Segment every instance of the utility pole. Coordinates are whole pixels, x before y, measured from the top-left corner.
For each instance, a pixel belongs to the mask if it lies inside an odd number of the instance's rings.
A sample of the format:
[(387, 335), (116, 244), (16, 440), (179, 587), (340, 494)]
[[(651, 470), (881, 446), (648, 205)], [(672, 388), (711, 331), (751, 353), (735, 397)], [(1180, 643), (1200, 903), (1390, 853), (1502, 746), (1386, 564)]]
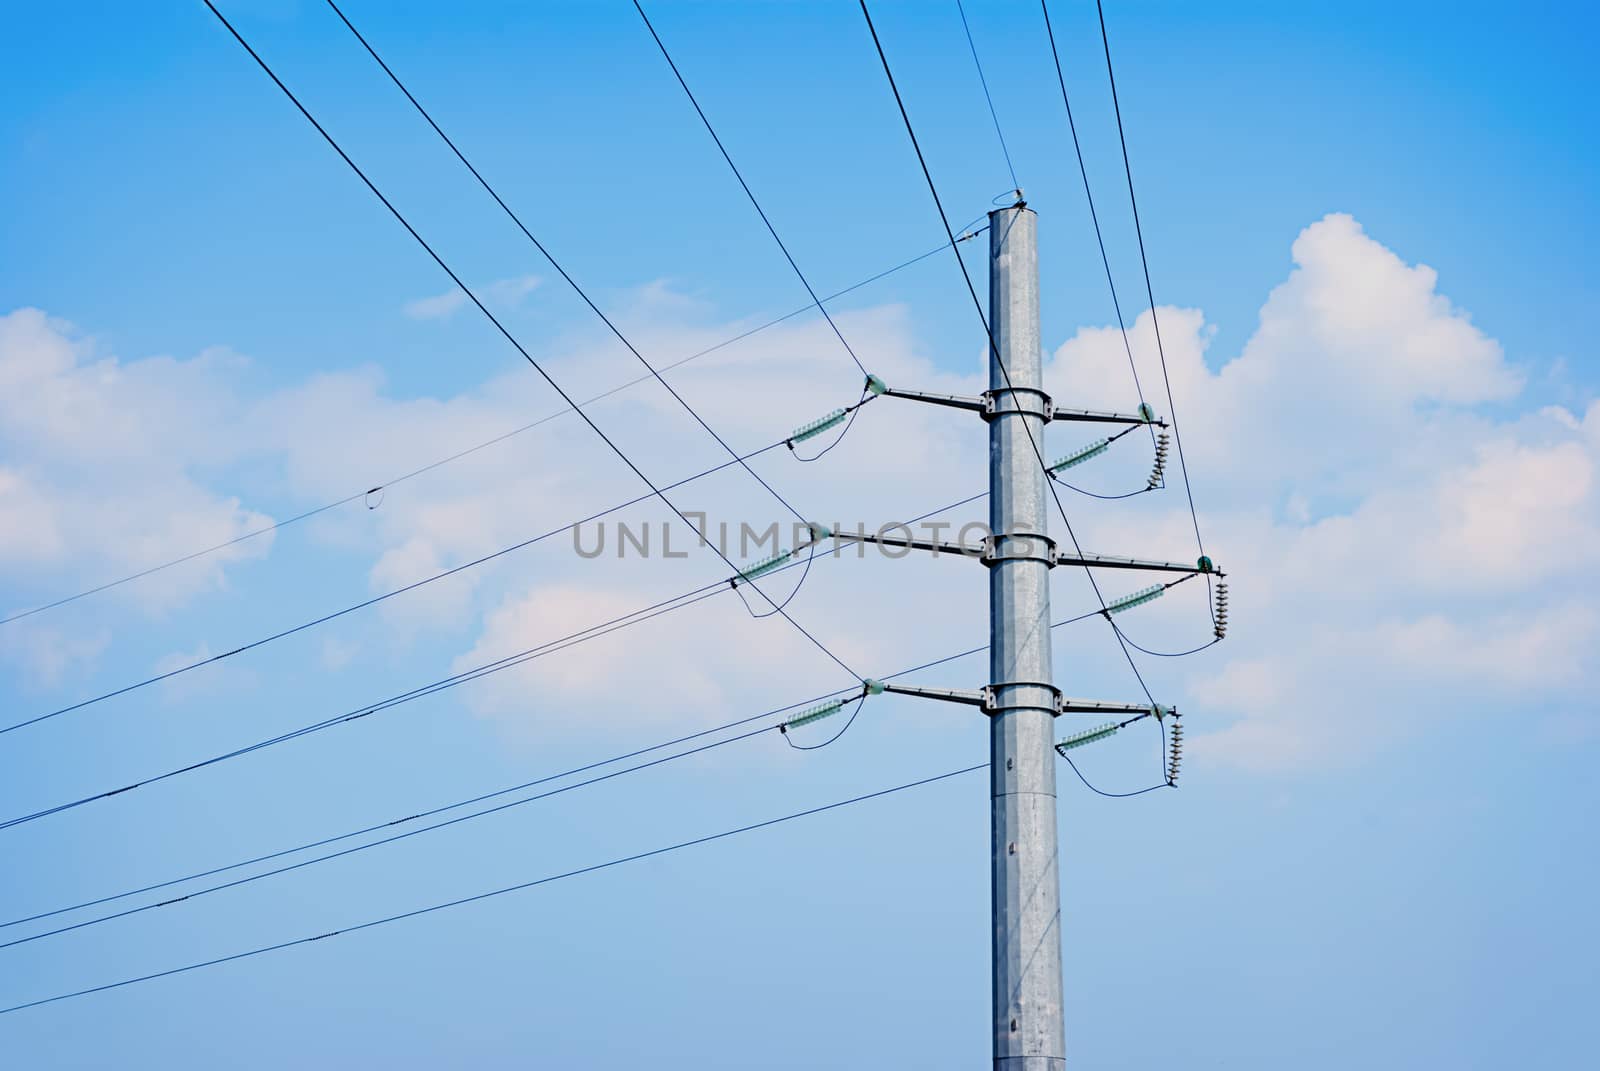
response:
[(1036, 213), (1020, 204), (990, 212), (990, 322), (994, 344), (989, 353), (989, 440), (990, 518), (994, 559), (990, 568), (990, 683), (992, 986), (994, 1067), (999, 1071), (1056, 1071), (1065, 1066), (1054, 740), (1057, 692), (1052, 683), (1049, 575), (1053, 560), (1048, 526), (1046, 475), (1037, 452), (1043, 442), (1048, 400), (1042, 389)]
[[(1149, 716), (1171, 727), (1164, 785), (1176, 783), (1182, 734), (1176, 709), (1154, 702), (1135, 703), (1067, 697), (1053, 685), (1049, 577), (1054, 566), (1182, 575), (1180, 579), (1113, 596), (1100, 604), (1106, 620), (1158, 598), (1182, 581), (1205, 574), (1215, 582), (1213, 623), (1219, 640), (1226, 627), (1226, 576), (1204, 555), (1195, 564), (1059, 550), (1049, 535), (1049, 478), (1106, 452), (1110, 445), (1141, 426), (1159, 430), (1146, 491), (1162, 487), (1168, 426), (1142, 401), (1136, 412), (1104, 412), (1058, 406), (1042, 389), (1036, 217), (1018, 192), (1017, 203), (988, 213), (990, 241), (989, 389), (979, 398), (893, 387), (870, 373), (864, 386), (869, 393), (976, 413), (989, 425), (990, 533), (981, 549), (941, 540), (886, 535), (889, 526), (875, 534), (836, 532), (812, 523), (808, 543), (753, 564), (729, 581), (737, 587), (782, 566), (825, 538), (977, 560), (990, 571), (990, 681), (984, 689), (953, 689), (865, 679), (861, 699), (884, 692), (976, 707), (990, 720), (991, 812), (992, 1045), (995, 1071), (1065, 1071), (1055, 763), (1056, 755), (1106, 738)], [(1124, 426), (1124, 430), (1087, 443), (1049, 465), (1042, 464), (1045, 424)], [(854, 699), (847, 695), (819, 704), (784, 722), (785, 731), (837, 714)], [(1060, 715), (1116, 716), (1116, 720), (1053, 740)], [(842, 408), (795, 431), (791, 446), (846, 420)]]

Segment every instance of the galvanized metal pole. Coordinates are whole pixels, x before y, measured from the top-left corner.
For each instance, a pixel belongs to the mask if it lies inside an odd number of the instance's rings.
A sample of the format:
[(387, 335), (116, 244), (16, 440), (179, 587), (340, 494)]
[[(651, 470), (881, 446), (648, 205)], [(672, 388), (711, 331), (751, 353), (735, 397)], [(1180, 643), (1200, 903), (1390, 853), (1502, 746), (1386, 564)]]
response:
[(1035, 212), (1015, 205), (990, 213), (990, 320), (996, 348), (990, 355), (990, 524), (996, 540), (990, 576), (992, 717), (991, 721), (992, 897), (994, 1067), (1008, 1071), (1059, 1071), (1065, 1066), (1063, 1021), (1055, 771), (1053, 740), (1055, 710), (1049, 620), (1048, 514), (1045, 475), (1029, 436), (1042, 447), (1044, 426)]

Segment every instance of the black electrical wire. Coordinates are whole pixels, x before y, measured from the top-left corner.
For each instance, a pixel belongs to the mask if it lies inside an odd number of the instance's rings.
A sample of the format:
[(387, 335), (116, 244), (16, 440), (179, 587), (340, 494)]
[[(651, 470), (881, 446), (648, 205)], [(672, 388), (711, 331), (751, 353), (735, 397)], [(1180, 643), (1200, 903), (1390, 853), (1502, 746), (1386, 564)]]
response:
[[(1093, 492), (1079, 487), (1061, 478), (1057, 472), (1047, 469), (1047, 476), (1052, 480), (1081, 495), (1099, 500), (1116, 501), (1135, 497), (1155, 490), (1155, 486), (1151, 485), (1121, 494), (1105, 494)], [(1123, 431), (1111, 436), (1107, 440), (1107, 446), (1137, 429), (1138, 425), (1133, 425)], [(1153, 425), (1146, 425), (1151, 427), (1151, 434), (1154, 435)]]
[(999, 142), (1012, 182), (1014, 190), (1020, 191), (1020, 184), (1006, 143), (998, 116), (965, 12), (962, 0), (955, 0), (965, 34)]
[[(216, 663), (318, 626), (491, 561), (658, 496), (661, 492), (652, 487), (652, 493), (641, 495), (576, 521), (569, 522), (530, 538), (411, 583), (257, 639), (243, 645), (143, 679), (104, 693), (0, 727), (1, 735), (93, 705)], [(736, 462), (728, 461), (665, 486), (667, 490), (672, 490), (730, 467)], [(780, 440), (745, 455), (752, 458), (783, 445)]]
[[(208, 8), (298, 110), (393, 216), (540, 376), (630, 470), (688, 526), (688, 518), (566, 392), (520, 342), (510, 332), (388, 199), (306, 108), (282, 80), (228, 21), (210, 0), (205, 1)], [(863, 678), (785, 611), (779, 611), (784, 619), (830, 660), (858, 682)], [(737, 568), (717, 547), (707, 543), (730, 568)]]
[(0, 822), (0, 831), (129, 792), (365, 717), (501, 671), (696, 603), (719, 594), (727, 588), (720, 581), (684, 595), (677, 596), (563, 637), (351, 710), (265, 739), (147, 777), (114, 789), (98, 792)]
[(1121, 114), (1103, 9), (1100, 0), (1096, 0), (1097, 9), (1125, 171), (1146, 289), (1174, 434), (1189, 509), (1200, 553), (1204, 556), (1205, 551), (1194, 503), (1164, 352), (1146, 252), (1143, 240), (1123, 122)]
[[(661, 765), (755, 737), (776, 730), (778, 725), (769, 725), (579, 781), (416, 828), (203, 888), (161, 901), (149, 903), (46, 930), (0, 944), (0, 950), (187, 901), (373, 848), (496, 813)], [(418, 815), (402, 821), (424, 816)]]
[[(232, 539), (197, 550), (130, 574), (0, 619), (1, 626), (56, 608), (208, 555), (249, 540), (282, 529), (395, 486), (534, 429), (571, 411), (563, 408), (486, 440), (360, 491), (242, 534)], [(660, 366), (660, 371), (670, 371), (760, 333), (814, 309), (815, 305), (809, 303), (697, 352)], [(942, 243), (934, 248), (823, 297), (823, 303), (830, 302), (914, 265), (944, 251), (946, 245)], [(579, 405), (588, 406), (650, 380), (648, 372), (583, 400)], [(986, 225), (961, 236), (957, 241), (967, 241), (988, 229)]]
[(1216, 638), (1186, 651), (1176, 652), (1165, 652), (1148, 649), (1127, 638), (1120, 628), (1114, 625), (1113, 626), (1130, 646), (1143, 653), (1154, 657), (1171, 658), (1187, 657), (1205, 650), (1221, 642), (1221, 640)]
[(835, 802), (576, 869), (356, 924), (339, 929), (250, 949), (245, 951), (2, 1008), (1, 1015), (167, 977), (376, 927), (464, 905), (696, 846), (716, 841), (938, 782), (987, 768), (983, 763)]
[(1100, 789), (1091, 783), (1083, 774), (1070, 757), (1063, 755), (1062, 757), (1084, 785), (1093, 792), (1098, 795), (1109, 798), (1129, 798), (1165, 788), (1174, 787), (1166, 781), (1137, 790), (1128, 792), (1111, 792)]
[[(31, 822), (211, 766), (386, 710), (571, 647), (736, 589), (736, 585), (727, 581), (717, 581), (535, 646), (330, 717), (112, 789), (101, 791), (1, 821), (0, 830)], [(901, 522), (911, 525), (984, 497), (983, 492)], [(809, 570), (811, 558), (790, 563), (774, 570), (774, 574), (803, 564)]]
[[(1165, 777), (1166, 763), (1166, 730), (1161, 718), (1157, 715), (1156, 720), (1160, 731), (1161, 747), (1160, 760), (1164, 776), (1163, 782), (1142, 789), (1126, 792), (1113, 792), (1102, 790), (1089, 781), (1071, 758), (1061, 750), (1057, 752), (1067, 763), (1081, 782), (1091, 791), (1098, 795), (1109, 798), (1130, 798), (1163, 788), (1175, 787), (1171, 780)], [(1115, 727), (1119, 730), (1144, 719), (1154, 716), (1152, 712), (1146, 712), (1121, 722)]]
[(863, 375), (869, 374), (823, 304), (778, 233), (715, 130), (638, 0), (634, 0), (634, 6), (709, 134), (743, 190), (791, 267), (811, 297), (814, 305), (821, 312), (841, 344)]
[[(182, 876), (1, 922), (0, 930), (164, 889), (377, 832), (511, 794), (723, 732), (838, 696), (840, 692), (834, 691), (610, 757), (402, 817), (255, 856), (247, 859), (190, 873)], [(981, 645), (885, 675), (880, 680), (892, 680), (922, 672), (985, 651), (988, 645)], [(1053, 623), (1052, 629), (1080, 622), (1097, 615), (1092, 612)], [(180, 897), (151, 906), (177, 902)], [(118, 917), (131, 912), (121, 912), (107, 917)]]
[[(1041, 1), (1047, 33), (1082, 181), (1088, 206), (1126, 355), (1141, 405), (1145, 400), (1114, 281), (1086, 169), (1084, 158), (1073, 115), (1050, 19), (1046, 0)], [(1150, 430), (1153, 443), (1155, 434), (1153, 426)]]
[[(860, 5), (905, 126), (959, 266), (975, 308), (983, 325), (990, 348), (1009, 390), (1014, 392), (1008, 368), (997, 344), (964, 261), (955, 245), (955, 238), (902, 98), (865, 1), (860, 0)], [(1071, 540), (1080, 557), (1083, 553), (1054, 485), (1054, 481), (1046, 482)], [(1146, 696), (1153, 706), (1155, 701), (1127, 646), (1113, 629), (1123, 654)], [(1049, 470), (1031, 427), (1025, 420), (1023, 426), (1030, 445), (1042, 470), (1048, 475)], [(1091, 569), (1085, 565), (1084, 570), (1098, 601), (1104, 610), (1105, 602)]]
[[(343, 12), (333, 0), (325, 1), (384, 72), (513, 223), (611, 332), (695, 421), (732, 457), (738, 459), (739, 455), (700, 415), (642, 354), (590, 297), (546, 247), (531, 231), (440, 126)], [(741, 459), (739, 463), (744, 470), (797, 520), (803, 523), (806, 519), (766, 480)], [(820, 299), (816, 299), (817, 307), (822, 308)]]

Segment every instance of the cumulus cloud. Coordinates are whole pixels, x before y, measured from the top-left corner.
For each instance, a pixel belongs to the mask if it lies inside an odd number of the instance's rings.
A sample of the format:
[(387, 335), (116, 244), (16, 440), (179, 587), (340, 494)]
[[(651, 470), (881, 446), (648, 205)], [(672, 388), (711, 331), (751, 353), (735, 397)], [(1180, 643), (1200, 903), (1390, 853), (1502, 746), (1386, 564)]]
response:
[[(102, 582), (211, 544), (222, 543), (271, 524), (271, 518), (207, 487), (202, 472), (238, 456), (240, 443), (230, 430), (241, 409), (231, 387), (241, 359), (218, 349), (189, 360), (154, 357), (125, 362), (99, 353), (96, 343), (68, 323), (26, 307), (0, 317), (0, 540), (0, 573), (22, 591), (44, 583), (60, 586)], [(272, 541), (269, 535), (228, 548), (138, 591), (143, 605), (159, 608), (221, 583), (225, 565), (266, 553)]]
[[(1159, 310), (1173, 384), (1213, 555), (1234, 569), (1234, 634), (1186, 682), (1205, 724), (1227, 725), (1195, 745), (1202, 759), (1273, 769), (1349, 758), (1473, 705), (1476, 689), (1509, 684), (1545, 692), (1591, 676), (1596, 600), (1573, 596), (1571, 583), (1600, 556), (1600, 501), (1595, 492), (1594, 407), (1583, 416), (1552, 407), (1508, 418), (1491, 415), (1523, 391), (1524, 377), (1488, 337), (1438, 291), (1436, 272), (1405, 261), (1370, 237), (1348, 216), (1332, 215), (1307, 228), (1293, 244), (1294, 270), (1265, 302), (1258, 327), (1239, 354), (1212, 370), (1205, 358), (1211, 333), (1197, 310)], [(1081, 332), (1057, 352), (1049, 373), (1058, 385), (1117, 381), (1120, 338), (1101, 330)], [(1147, 361), (1155, 349), (1149, 313), (1132, 330), (1138, 354)], [(1150, 528), (1170, 540), (1177, 528), (1170, 515)], [(1140, 538), (1121, 524), (1102, 528), (1121, 540)]]

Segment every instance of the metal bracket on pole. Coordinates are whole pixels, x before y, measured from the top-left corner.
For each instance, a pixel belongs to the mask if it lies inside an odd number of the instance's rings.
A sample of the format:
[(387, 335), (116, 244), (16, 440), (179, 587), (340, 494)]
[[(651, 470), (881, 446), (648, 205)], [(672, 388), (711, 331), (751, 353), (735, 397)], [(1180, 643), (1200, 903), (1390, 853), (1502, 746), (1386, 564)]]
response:
[(1158, 705), (1126, 703), (1064, 697), (1052, 684), (1012, 681), (994, 684), (975, 690), (933, 688), (869, 681), (866, 688), (875, 695), (879, 691), (978, 707), (990, 717), (1004, 709), (997, 705), (996, 694), (998, 689), (1024, 685), (1045, 688), (1054, 695), (1054, 714), (1115, 714), (1138, 716), (1150, 714), (1160, 719), (1176, 712), (1175, 708)]
[[(1005, 387), (987, 391), (979, 397), (962, 396), (889, 387), (880, 378), (869, 377), (868, 389), (875, 394), (976, 412), (987, 420), (1004, 411), (1025, 411), (1047, 422), (1058, 420), (1080, 422), (1154, 426), (1164, 428), (1169, 426), (1165, 420), (1158, 418), (1148, 406), (1143, 406), (1141, 412), (1133, 413), (1062, 408), (1055, 405), (1048, 394), (1041, 389), (1030, 387)], [(997, 403), (998, 396), (1025, 394), (1036, 397), (1038, 404), (1030, 409), (1003, 410)]]
[(867, 543), (910, 550), (919, 550), (929, 552), (935, 557), (946, 554), (972, 558), (983, 558), (988, 552), (988, 539), (981, 547), (975, 548), (958, 543), (936, 540), (924, 540), (884, 536), (880, 534), (855, 533), (840, 531), (832, 535), (837, 541)]
[(892, 388), (885, 386), (880, 393), (886, 396), (899, 398), (982, 413), (986, 411), (985, 399), (953, 395)]
[(1094, 554), (1075, 554), (1057, 553), (1054, 557), (1054, 565), (1079, 565), (1088, 567), (1184, 573), (1189, 574), (1210, 574), (1220, 578), (1227, 575), (1213, 567), (1208, 560), (1193, 564), (1120, 557)]
[(977, 691), (969, 690), (943, 689), (929, 688), (880, 682), (886, 692), (942, 701), (984, 707), (990, 699), (987, 689)]
[(1146, 407), (1146, 413), (1131, 414), (1115, 412), (1053, 407), (1047, 419), (1077, 422), (1105, 423), (1139, 425), (1148, 424), (1163, 428), (1168, 427), (1167, 421), (1158, 418)]
[(1057, 712), (1065, 714), (1120, 714), (1137, 715), (1152, 714), (1160, 720), (1174, 709), (1160, 705), (1124, 703), (1070, 698), (1063, 697), (1057, 704)]

